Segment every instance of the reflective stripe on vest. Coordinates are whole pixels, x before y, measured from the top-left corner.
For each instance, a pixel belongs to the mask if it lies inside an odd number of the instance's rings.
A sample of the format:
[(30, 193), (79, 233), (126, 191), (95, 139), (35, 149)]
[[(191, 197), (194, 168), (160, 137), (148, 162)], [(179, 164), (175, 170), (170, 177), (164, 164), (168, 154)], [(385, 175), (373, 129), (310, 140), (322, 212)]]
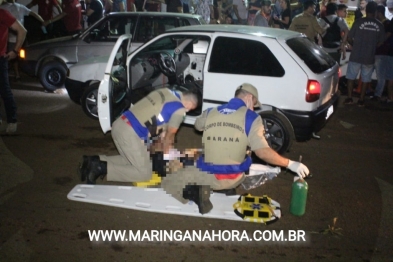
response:
[(146, 127), (142, 126), (138, 120), (131, 111), (128, 110), (123, 113), (123, 114), (128, 120), (136, 133), (141, 139), (142, 140), (147, 140), (148, 138), (149, 131), (148, 130)]
[(252, 163), (252, 161), (251, 157), (247, 156), (243, 162), (237, 165), (218, 165), (204, 162), (204, 156), (200, 156), (197, 161), (196, 163), (197, 167), (203, 171), (215, 174), (226, 175), (224, 174), (232, 175), (238, 173), (242, 173), (248, 171)]
[(217, 180), (226, 180), (224, 179), (231, 180), (235, 180), (239, 178), (243, 173), (238, 173), (236, 174), (214, 174)]

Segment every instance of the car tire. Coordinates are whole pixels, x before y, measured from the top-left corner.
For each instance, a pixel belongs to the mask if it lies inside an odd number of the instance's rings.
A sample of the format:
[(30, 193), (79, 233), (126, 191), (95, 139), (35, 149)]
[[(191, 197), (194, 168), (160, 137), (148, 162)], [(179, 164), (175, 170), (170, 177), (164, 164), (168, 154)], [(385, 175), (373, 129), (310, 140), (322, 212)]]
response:
[(84, 112), (87, 116), (95, 120), (98, 120), (98, 107), (97, 102), (98, 94), (98, 90), (100, 83), (101, 82), (95, 82), (87, 87), (84, 92), (81, 98), (81, 105)]
[(284, 116), (277, 112), (269, 111), (259, 113), (260, 117), (261, 116), (263, 123), (265, 127), (265, 137), (270, 147), (276, 151), (277, 153), (282, 154), (290, 150), (292, 144), (295, 139), (294, 131), (292, 126), (288, 119)]
[(39, 78), (41, 83), (45, 90), (52, 92), (59, 88), (63, 86), (65, 81), (66, 75), (66, 70), (65, 66), (60, 63), (62, 62), (55, 61), (51, 61), (46, 63), (41, 67), (41, 68), (39, 72)]

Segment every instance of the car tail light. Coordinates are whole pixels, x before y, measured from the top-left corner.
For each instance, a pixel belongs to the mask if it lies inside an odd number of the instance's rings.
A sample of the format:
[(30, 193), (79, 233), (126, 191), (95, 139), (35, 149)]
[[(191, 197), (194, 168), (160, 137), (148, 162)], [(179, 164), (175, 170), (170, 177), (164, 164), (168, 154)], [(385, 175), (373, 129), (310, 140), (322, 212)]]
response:
[(314, 102), (318, 100), (320, 96), (321, 88), (320, 84), (318, 81), (314, 80), (309, 80), (307, 85), (306, 96), (306, 101), (309, 102)]
[(25, 50), (24, 49), (20, 49), (19, 53), (19, 57), (23, 59), (27, 58), (26, 57), (25, 54)]

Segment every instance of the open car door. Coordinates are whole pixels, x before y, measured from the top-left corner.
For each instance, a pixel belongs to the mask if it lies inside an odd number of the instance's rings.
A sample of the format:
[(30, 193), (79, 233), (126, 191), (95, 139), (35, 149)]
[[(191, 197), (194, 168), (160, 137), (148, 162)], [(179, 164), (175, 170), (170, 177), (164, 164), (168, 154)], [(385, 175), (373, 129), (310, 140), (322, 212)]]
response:
[(98, 116), (101, 127), (104, 133), (110, 131), (112, 124), (123, 111), (131, 105), (127, 98), (128, 87), (127, 82), (127, 58), (130, 48), (131, 40), (132, 36), (128, 34), (119, 37), (110, 55), (105, 71), (104, 77), (100, 84), (98, 91), (98, 99), (97, 103), (98, 109)]

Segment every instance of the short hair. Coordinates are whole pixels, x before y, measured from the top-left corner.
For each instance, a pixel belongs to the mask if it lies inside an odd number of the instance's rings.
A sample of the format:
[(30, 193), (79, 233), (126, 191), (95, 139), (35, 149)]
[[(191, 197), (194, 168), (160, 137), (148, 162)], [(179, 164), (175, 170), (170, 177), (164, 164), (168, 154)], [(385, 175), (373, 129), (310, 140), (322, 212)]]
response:
[(328, 3), (326, 7), (326, 15), (331, 15), (335, 14), (338, 8), (337, 9), (337, 4), (333, 3)]
[(376, 12), (384, 15), (385, 17), (385, 6), (381, 5), (378, 5), (376, 11)]
[(366, 6), (366, 13), (369, 14), (376, 14), (374, 13), (378, 10), (377, 9), (378, 4), (376, 2), (372, 1), (370, 2), (368, 2)]
[(235, 93), (234, 97), (239, 98), (239, 97), (243, 97), (243, 96), (251, 94), (252, 96), (252, 94), (245, 90), (240, 88), (241, 89), (237, 89), (235, 92)]
[(190, 101), (196, 105), (196, 107), (200, 106), (201, 100), (200, 92), (199, 92), (195, 89), (191, 89), (193, 90), (182, 91), (182, 95), (186, 101), (187, 100)]
[(348, 9), (348, 6), (344, 4), (338, 4), (337, 6), (337, 10), (340, 11), (346, 9)]
[(305, 4), (303, 4), (304, 10), (305, 10), (314, 5), (316, 6), (316, 5), (315, 1), (309, 0), (303, 3)]

